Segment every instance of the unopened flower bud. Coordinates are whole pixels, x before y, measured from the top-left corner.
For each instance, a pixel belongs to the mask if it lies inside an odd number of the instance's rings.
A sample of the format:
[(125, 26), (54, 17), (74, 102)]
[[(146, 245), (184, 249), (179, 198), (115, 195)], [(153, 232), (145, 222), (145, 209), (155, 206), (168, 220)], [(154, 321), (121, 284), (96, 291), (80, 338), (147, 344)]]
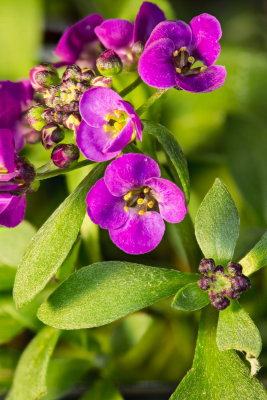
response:
[(79, 102), (75, 101), (71, 101), (67, 106), (68, 106), (68, 110), (65, 111), (69, 112), (79, 112)]
[(70, 79), (76, 81), (80, 81), (82, 78), (82, 73), (81, 69), (78, 65), (74, 64), (69, 66), (68, 66), (64, 72), (62, 77), (62, 81), (64, 82)]
[(64, 113), (63, 111), (55, 111), (53, 114), (53, 118), (54, 122), (58, 124), (62, 124), (63, 123)]
[(211, 296), (209, 296), (211, 300), (211, 304), (218, 310), (223, 310), (229, 306), (230, 302), (230, 300), (226, 297), (219, 294), (214, 294)]
[(55, 165), (60, 168), (66, 168), (77, 161), (80, 155), (78, 147), (72, 144), (60, 144), (55, 147), (52, 152), (51, 157), (52, 160)]
[(213, 272), (216, 274), (224, 274), (224, 270), (223, 266), (219, 265), (217, 266), (216, 267)]
[(33, 165), (25, 158), (23, 157), (17, 157), (15, 161), (16, 167), (19, 171), (19, 175), (17, 175), (14, 179), (14, 181), (18, 181), (26, 183), (31, 183), (35, 178), (35, 169)]
[(35, 130), (36, 130), (40, 131), (42, 128), (46, 123), (42, 116), (42, 114), (45, 109), (42, 105), (38, 104), (36, 104), (29, 109), (26, 115), (27, 122), (28, 122), (31, 127)]
[(57, 71), (55, 67), (54, 68), (51, 64), (45, 63), (38, 65), (31, 70), (30, 73), (30, 81), (34, 89), (37, 90), (41, 91), (51, 86), (51, 85), (55, 85), (59, 83), (60, 79)]
[(215, 267), (215, 263), (213, 259), (209, 258), (205, 258), (201, 260), (200, 264), (198, 269), (201, 274), (207, 274)]
[(203, 276), (197, 283), (201, 290), (205, 291), (209, 289), (210, 287), (210, 281), (209, 277), (205, 276)]
[(85, 81), (89, 83), (95, 76), (94, 72), (91, 69), (87, 68), (83, 68), (82, 71), (82, 81)]
[(231, 288), (235, 291), (239, 292), (243, 292), (250, 288), (251, 284), (249, 278), (244, 275), (241, 275), (237, 276), (237, 275), (229, 278), (230, 284), (231, 282)]
[(42, 117), (45, 121), (47, 125), (48, 124), (54, 121), (53, 116), (54, 110), (51, 108), (46, 108), (42, 113)]
[(242, 273), (242, 266), (238, 263), (230, 262), (227, 266), (227, 268), (229, 272), (230, 273), (236, 275), (241, 275)]
[(230, 289), (227, 289), (225, 294), (232, 299), (238, 299), (240, 295), (240, 293), (236, 291), (235, 292), (232, 288), (228, 288)]
[(69, 113), (71, 114), (66, 114), (63, 119), (63, 123), (64, 127), (70, 130), (72, 130), (76, 131), (79, 125), (80, 125), (81, 119), (80, 115), (76, 113)]
[(50, 123), (46, 125), (42, 129), (41, 133), (42, 139), (42, 143), (45, 148), (45, 149), (49, 149), (53, 147), (56, 143), (58, 143), (64, 139), (64, 134), (63, 130), (56, 124), (54, 123)]
[(122, 70), (122, 62), (118, 55), (112, 50), (106, 50), (97, 58), (96, 63), (97, 68), (100, 74), (104, 76), (112, 76), (117, 74), (121, 72)]
[(104, 87), (111, 88), (112, 86), (112, 78), (110, 77), (101, 76), (97, 76), (90, 81), (92, 87)]

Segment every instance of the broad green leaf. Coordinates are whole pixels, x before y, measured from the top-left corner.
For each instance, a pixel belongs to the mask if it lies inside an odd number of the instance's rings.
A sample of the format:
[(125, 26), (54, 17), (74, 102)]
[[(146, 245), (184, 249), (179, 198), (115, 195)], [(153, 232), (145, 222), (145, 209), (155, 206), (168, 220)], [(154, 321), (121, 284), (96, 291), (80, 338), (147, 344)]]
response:
[(75, 269), (77, 260), (79, 253), (81, 242), (81, 240), (79, 236), (77, 240), (74, 244), (69, 254), (59, 269), (56, 274), (56, 279), (59, 280), (63, 280), (67, 278), (73, 271)]
[(6, 400), (34, 400), (38, 399), (46, 393), (46, 380), (48, 364), (60, 332), (50, 327), (44, 327), (33, 339), (24, 351), (20, 359), (16, 370), (12, 388)]
[(219, 350), (223, 351), (226, 350), (233, 349), (245, 352), (249, 361), (251, 362), (251, 371), (254, 372), (253, 368), (255, 367), (257, 373), (257, 361), (256, 359), (260, 354), (262, 346), (261, 336), (256, 326), (253, 321), (243, 308), (239, 304), (237, 301), (232, 301), (231, 306), (220, 312), (217, 329), (217, 343)]
[(267, 265), (267, 232), (265, 232), (265, 233), (260, 240), (253, 248), (240, 262), (243, 268), (243, 272), (246, 276), (250, 275), (261, 268)]
[(81, 397), (80, 400), (106, 400), (104, 399), (111, 400), (123, 400), (122, 396), (120, 394), (116, 388), (111, 382), (104, 380), (99, 380), (93, 384), (92, 388)]
[(197, 240), (202, 251), (205, 257), (214, 259), (217, 265), (218, 264), (226, 265), (232, 258), (239, 232), (239, 215), (235, 204), (228, 190), (222, 181), (218, 177), (202, 202), (198, 210), (195, 221), (195, 227)]
[(46, 324), (63, 329), (77, 329), (101, 326), (107, 324), (133, 312), (148, 306), (161, 299), (175, 294), (179, 288), (198, 279), (198, 275), (184, 273), (174, 270), (150, 267), (131, 263), (110, 261), (110, 262), (96, 263), (83, 268), (78, 271), (65, 280), (40, 308), (38, 312), (38, 318)]
[(193, 368), (186, 375), (170, 399), (171, 400), (257, 400), (267, 400), (267, 392), (261, 383), (254, 377), (250, 377), (250, 372), (248, 368), (239, 357), (234, 350), (220, 351), (217, 346), (216, 341), (217, 312), (209, 306), (203, 312), (200, 324), (199, 332), (193, 364)]
[(41, 400), (51, 400), (62, 399), (81, 379), (85, 373), (89, 370), (91, 366), (90, 362), (86, 360), (72, 359), (61, 358), (51, 360), (48, 367), (46, 383), (46, 387), (47, 393)]
[(16, 350), (7, 347), (3, 347), (1, 348), (0, 349), (0, 394), (5, 391), (9, 389), (12, 383), (14, 373), (16, 366), (20, 353)]
[(36, 230), (28, 221), (24, 221), (15, 228), (0, 228), (0, 265), (13, 267), (17, 267), (27, 248), (30, 242), (36, 231)]
[(142, 120), (144, 134), (148, 133), (156, 137), (157, 139), (163, 147), (170, 159), (179, 177), (182, 187), (184, 191), (187, 203), (189, 202), (190, 194), (190, 182), (188, 168), (186, 159), (181, 148), (176, 139), (173, 135), (168, 129), (161, 125), (152, 121)]
[(194, 311), (202, 308), (209, 304), (210, 300), (207, 292), (201, 290), (196, 282), (187, 285), (180, 289), (176, 295), (172, 303), (172, 306), (180, 310), (189, 311)]
[(10, 290), (13, 288), (16, 272), (16, 268), (8, 266), (0, 266), (0, 291), (5, 291)]
[(15, 281), (14, 290), (14, 297), (17, 307), (21, 307), (32, 300), (45, 286), (57, 271), (69, 253), (76, 239), (86, 211), (86, 207), (85, 198), (91, 186), (99, 179), (105, 168), (106, 164), (101, 164), (93, 169), (90, 173), (56, 210), (35, 235), (18, 269)]

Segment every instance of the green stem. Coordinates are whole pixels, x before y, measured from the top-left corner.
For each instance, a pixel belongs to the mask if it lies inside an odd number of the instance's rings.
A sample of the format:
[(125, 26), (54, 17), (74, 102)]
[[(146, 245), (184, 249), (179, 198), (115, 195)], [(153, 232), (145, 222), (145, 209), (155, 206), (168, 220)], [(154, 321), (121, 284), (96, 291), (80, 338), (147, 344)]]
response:
[(127, 95), (137, 87), (142, 81), (141, 77), (138, 77), (137, 79), (125, 88), (120, 92), (119, 91), (119, 95), (122, 97), (125, 97)]
[(43, 167), (41, 167), (35, 172), (37, 172), (36, 175), (35, 180), (42, 180), (50, 178), (67, 173), (74, 170), (93, 164), (94, 162), (90, 160), (83, 160), (72, 166), (68, 168), (62, 169), (56, 169), (49, 171), (43, 172), (43, 173), (38, 171), (42, 171)]
[(159, 89), (149, 97), (144, 104), (139, 107), (136, 111), (139, 116), (140, 116), (146, 112), (154, 103), (157, 100), (164, 94), (166, 93), (168, 89)]

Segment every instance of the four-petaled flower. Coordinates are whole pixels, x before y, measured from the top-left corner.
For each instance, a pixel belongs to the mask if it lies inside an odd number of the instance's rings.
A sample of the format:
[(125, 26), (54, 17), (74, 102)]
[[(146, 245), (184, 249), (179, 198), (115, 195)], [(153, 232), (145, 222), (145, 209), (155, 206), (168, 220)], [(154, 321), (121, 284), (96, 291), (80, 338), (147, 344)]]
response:
[[(158, 88), (170, 88), (175, 86), (186, 91), (193, 92), (208, 92), (219, 88), (224, 83), (226, 76), (225, 66), (213, 65), (217, 59), (220, 53), (220, 46), (218, 42), (221, 37), (221, 29), (220, 24), (216, 18), (208, 14), (201, 14), (191, 20), (190, 26), (182, 21), (171, 21), (161, 22), (153, 31), (147, 43), (144, 51), (139, 61), (139, 73), (143, 81), (149, 85)], [(204, 66), (194, 67), (195, 60), (203, 63)]]
[(80, 101), (80, 112), (83, 119), (78, 129), (76, 141), (79, 148), (86, 158), (99, 162), (111, 159), (120, 154), (121, 150), (136, 136), (137, 140), (142, 141), (142, 132), (141, 121), (131, 105), (123, 100), (116, 92), (108, 88), (97, 87), (86, 91)]
[(95, 28), (95, 33), (102, 44), (108, 49), (114, 50), (120, 57), (126, 67), (134, 66), (142, 51), (146, 42), (148, 39), (152, 31), (157, 25), (157, 24), (166, 19), (162, 10), (155, 4), (148, 2), (143, 2), (136, 17), (134, 24), (126, 20), (118, 19), (112, 19), (104, 21), (103, 23)]
[(122, 156), (111, 162), (105, 172), (104, 178), (100, 179), (91, 189), (87, 196), (87, 212), (92, 221), (104, 229), (108, 229), (112, 241), (125, 252), (131, 254), (142, 254), (151, 251), (161, 242), (165, 229), (165, 225), (163, 219), (171, 223), (178, 223), (184, 219), (187, 210), (183, 193), (173, 182), (160, 177), (160, 170), (158, 164), (152, 159), (146, 155), (129, 153)]

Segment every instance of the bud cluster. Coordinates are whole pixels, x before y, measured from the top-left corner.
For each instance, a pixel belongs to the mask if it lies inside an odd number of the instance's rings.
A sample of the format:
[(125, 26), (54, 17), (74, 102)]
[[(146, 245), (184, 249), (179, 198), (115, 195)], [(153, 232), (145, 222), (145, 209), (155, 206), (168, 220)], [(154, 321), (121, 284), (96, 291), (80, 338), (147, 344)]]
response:
[(217, 310), (222, 310), (229, 306), (230, 302), (230, 299), (238, 299), (241, 294), (250, 288), (251, 284), (249, 278), (242, 274), (242, 267), (239, 263), (230, 262), (225, 269), (220, 265), (216, 266), (214, 260), (210, 258), (205, 258), (201, 260), (199, 267), (199, 272), (204, 275), (198, 282), (199, 287), (204, 291), (208, 291), (211, 303)]

